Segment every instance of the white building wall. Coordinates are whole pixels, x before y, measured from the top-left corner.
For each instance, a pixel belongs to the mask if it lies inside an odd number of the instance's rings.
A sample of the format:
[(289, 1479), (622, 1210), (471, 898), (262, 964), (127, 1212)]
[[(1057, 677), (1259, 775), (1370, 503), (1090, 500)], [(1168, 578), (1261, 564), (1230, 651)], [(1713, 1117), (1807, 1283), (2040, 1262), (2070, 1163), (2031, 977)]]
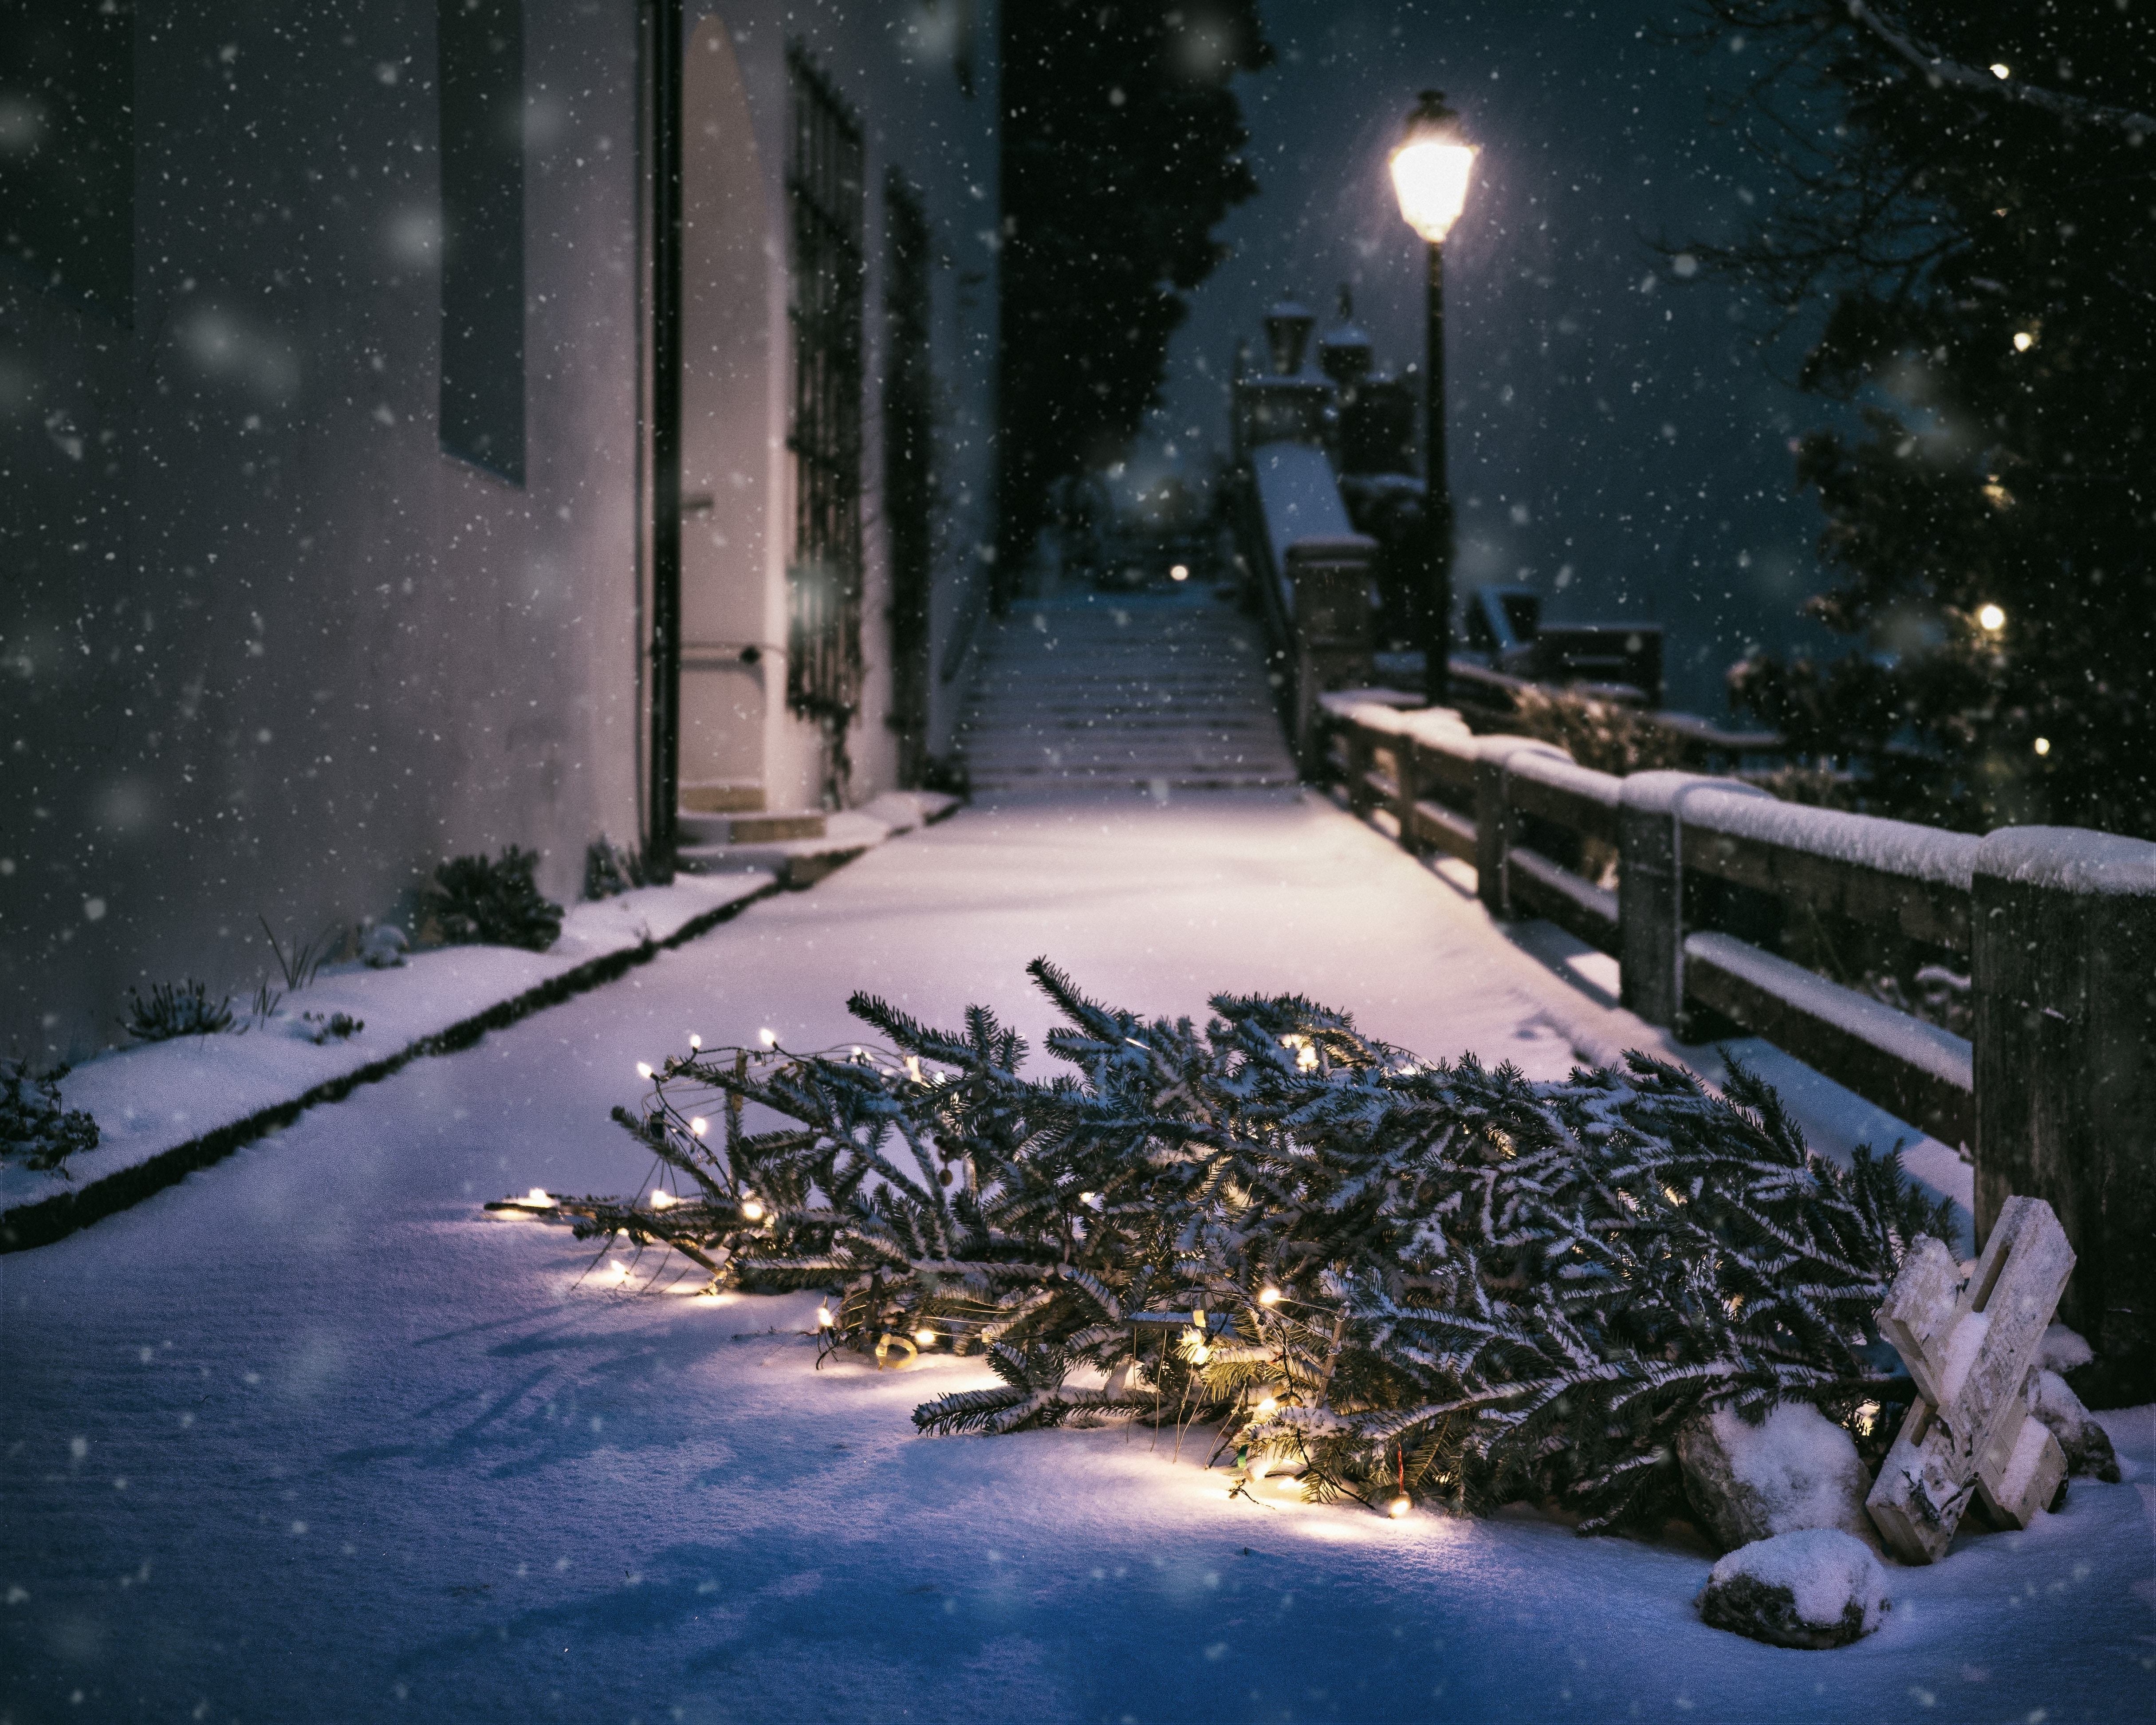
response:
[[(258, 916), (286, 939), (410, 911), (415, 891), (442, 858), (519, 843), (542, 850), (545, 890), (572, 897), (592, 836), (636, 837), (644, 755), (646, 576), (639, 555), (644, 302), (635, 8), (526, 0), (526, 484), (511, 486), (439, 448), (439, 192), (432, 0), (329, 0), (303, 8), (145, 3), (137, 22), (135, 296), (126, 325), (0, 272), (0, 1051), (78, 1056), (114, 1039), (126, 988), (191, 975), (245, 998), (270, 968)], [(767, 231), (759, 294), (767, 347), (786, 352), (783, 42), (803, 35), (870, 124), (868, 520), (875, 522), (883, 162), (900, 159), (921, 187), (951, 262), (936, 273), (937, 374), (951, 403), (938, 477), (948, 498), (936, 616), (947, 632), (985, 542), (992, 280), (959, 289), (961, 273), (992, 269), (993, 90), (985, 19), (973, 100), (925, 42), (957, 8), (893, 0), (873, 5), (723, 5), (757, 141)], [(755, 560), (764, 640), (783, 642), (790, 511), (786, 379), (777, 364), (737, 406), (767, 453)], [(871, 680), (854, 748), (857, 796), (891, 782), (886, 571), (872, 530), (865, 641)], [(786, 715), (779, 679), (757, 748), (774, 806), (812, 800), (814, 732)]]

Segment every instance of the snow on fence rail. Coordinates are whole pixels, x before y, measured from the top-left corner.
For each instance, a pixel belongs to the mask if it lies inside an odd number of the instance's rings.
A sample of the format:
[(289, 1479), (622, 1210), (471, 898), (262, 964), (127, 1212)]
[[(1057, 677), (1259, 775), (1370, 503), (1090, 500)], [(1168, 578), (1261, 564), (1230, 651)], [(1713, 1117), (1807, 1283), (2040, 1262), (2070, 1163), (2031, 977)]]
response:
[[(2156, 1389), (2156, 845), (2067, 828), (2009, 828), (1982, 838), (1784, 803), (1738, 782), (1669, 771), (1615, 777), (1582, 768), (1553, 744), (1517, 737), (1476, 737), (1450, 711), (1409, 711), (1352, 692), (1313, 696), (1312, 776), (1339, 785), (1352, 811), (1382, 823), (1409, 850), (1445, 852), (1476, 867), (1479, 897), (1496, 916), (1543, 916), (1620, 961), (1623, 1003), (1649, 1023), (1681, 1030), (1706, 1008), (1972, 1156), (1979, 1245), (2010, 1194), (2045, 1197), (2061, 1217), (2082, 1264), (2061, 1312), (2142, 1396)], [(1963, 957), (1970, 966), (1974, 1005), (1973, 1042), (1801, 968), (1760, 943), (1789, 913), (1830, 916)], [(1601, 884), (1614, 859), (1616, 889)]]

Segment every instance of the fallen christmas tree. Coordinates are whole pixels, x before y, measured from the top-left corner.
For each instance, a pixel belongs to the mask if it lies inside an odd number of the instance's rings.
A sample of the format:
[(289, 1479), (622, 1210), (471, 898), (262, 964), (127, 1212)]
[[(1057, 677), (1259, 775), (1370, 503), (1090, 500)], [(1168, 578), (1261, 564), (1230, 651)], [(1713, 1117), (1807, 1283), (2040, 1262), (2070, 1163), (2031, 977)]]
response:
[[(939, 1396), (914, 1413), (924, 1432), (996, 1432), (1126, 1417), (1215, 1425), (1247, 1478), (1292, 1471), (1307, 1497), (1381, 1503), (1430, 1498), (1472, 1511), (1532, 1497), (1578, 1512), (1584, 1532), (1652, 1524), (1682, 1503), (1673, 1434), (1708, 1406), (1806, 1402), (1862, 1434), (1888, 1432), (1912, 1392), (1871, 1325), (1907, 1244), (1951, 1224), (1904, 1179), (1897, 1157), (1858, 1150), (1846, 1171), (1810, 1153), (1769, 1087), (1738, 1069), (1719, 1098), (1679, 1069), (1646, 1059), (1545, 1084), (1476, 1061), (1430, 1062), (1360, 1034), (1348, 1017), (1298, 999), (1215, 998), (1206, 1028), (1102, 1009), (1040, 960), (1029, 969), (1065, 1017), (1046, 1045), (1071, 1070), (1046, 1080), (1020, 1076), (1025, 1043), (978, 1006), (960, 1033), (931, 1030), (874, 998), (850, 1004), (896, 1052), (696, 1051), (665, 1061), (641, 1111), (614, 1117), (688, 1183), (680, 1199), (546, 1200), (580, 1231), (672, 1246), (710, 1271), (714, 1288), (824, 1291), (826, 1348), (982, 1350), (1004, 1386)], [(751, 1105), (786, 1123), (747, 1130)]]

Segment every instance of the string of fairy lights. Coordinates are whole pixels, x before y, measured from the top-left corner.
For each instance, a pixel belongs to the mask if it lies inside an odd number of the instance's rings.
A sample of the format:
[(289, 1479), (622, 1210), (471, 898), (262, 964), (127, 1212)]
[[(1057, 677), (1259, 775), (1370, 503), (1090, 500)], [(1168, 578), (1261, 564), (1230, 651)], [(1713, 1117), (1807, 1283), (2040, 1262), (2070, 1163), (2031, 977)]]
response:
[[(855, 1064), (924, 1086), (942, 1086), (952, 1075), (918, 1056), (855, 1042), (806, 1055), (783, 1047), (775, 1032), (763, 1029), (757, 1046), (726, 1045), (707, 1050), (700, 1034), (687, 1035), (688, 1055), (635, 1063), (636, 1077), (650, 1086), (644, 1117), (645, 1131), (670, 1132), (694, 1160), (704, 1194), (680, 1190), (681, 1163), (660, 1154), (625, 1207), (688, 1229), (706, 1217), (721, 1229), (769, 1231), (780, 1219), (753, 1187), (744, 1187), (731, 1156), (711, 1147), (712, 1111), (729, 1114), (729, 1144), (741, 1135), (745, 1099), (707, 1082), (683, 1084), (699, 1065), (721, 1060), (744, 1079), (752, 1070), (817, 1060)], [(1236, 1364), (1264, 1364), (1242, 1377), (1206, 1466), (1233, 1450), (1226, 1495), (1261, 1503), (1254, 1489), (1264, 1484), (1300, 1497), (1347, 1498), (1378, 1508), (1362, 1482), (1326, 1474), (1310, 1455), (1301, 1430), (1279, 1416), (1322, 1402), (1318, 1372), (1296, 1368), (1292, 1298), (1268, 1278), (1242, 1306), (1250, 1342), (1235, 1349)], [(944, 1348), (962, 1358), (988, 1348), (1013, 1314), (992, 1301), (942, 1293), (908, 1332), (884, 1327), (872, 1312), (873, 1290), (827, 1291), (814, 1311), (818, 1368), (849, 1346), (844, 1338), (858, 1332), (878, 1370), (900, 1370)], [(1190, 1310), (1126, 1313), (1132, 1337), (1129, 1359), (1112, 1377), (1119, 1387), (1145, 1359), (1142, 1337), (1150, 1329), (1162, 1337), (1154, 1365), (1155, 1425), (1182, 1421), (1183, 1405), (1170, 1412), (1163, 1399), (1171, 1348), (1200, 1372), (1223, 1357), (1235, 1319), (1201, 1305)], [(488, 1203), (487, 1210), (551, 1221), (592, 1217), (608, 1205), (562, 1198), (536, 1186), (522, 1196)], [(654, 1237), (711, 1275), (701, 1294), (718, 1295), (726, 1249), (707, 1256), (670, 1230)], [(585, 1276), (607, 1261), (601, 1282), (626, 1289), (648, 1240), (640, 1236), (627, 1265), (604, 1243)], [(1383, 1507), (1395, 1519), (1413, 1509), (1404, 1443), (1394, 1445), (1394, 1494)], [(1317, 1067), (1320, 1055), (1310, 1037), (1286, 1036), (1301, 1070)], [(1099, 1194), (1076, 1194), (1081, 1208), (1099, 1209)], [(643, 1291), (658, 1291), (656, 1271)]]

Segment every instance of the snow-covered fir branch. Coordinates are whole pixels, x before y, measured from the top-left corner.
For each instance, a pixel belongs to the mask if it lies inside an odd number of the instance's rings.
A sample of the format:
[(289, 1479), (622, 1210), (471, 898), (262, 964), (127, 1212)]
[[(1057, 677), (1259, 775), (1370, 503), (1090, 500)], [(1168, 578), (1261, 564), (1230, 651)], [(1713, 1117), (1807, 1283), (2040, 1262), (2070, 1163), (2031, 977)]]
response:
[(898, 1054), (704, 1053), (665, 1063), (642, 1111), (616, 1117), (694, 1189), (680, 1201), (567, 1200), (582, 1230), (678, 1246), (726, 1288), (825, 1290), (825, 1345), (902, 1357), (942, 1348), (986, 1358), (1004, 1386), (937, 1398), (915, 1413), (922, 1430), (989, 1432), (1130, 1418), (1212, 1426), (1251, 1476), (1290, 1471), (1319, 1500), (1426, 1496), (1476, 1510), (1526, 1496), (1561, 1501), (1592, 1530), (1654, 1520), (1677, 1491), (1674, 1433), (1708, 1406), (1802, 1399), (1846, 1420), (1860, 1403), (1907, 1400), (1907, 1384), (1873, 1363), (1871, 1317), (1910, 1240), (1948, 1227), (1886, 1156), (1840, 1168), (1811, 1155), (1770, 1089), (1739, 1070), (1719, 1097), (1681, 1070), (1635, 1055), (1627, 1069), (1531, 1084), (1512, 1068), (1429, 1061), (1363, 1036), (1347, 1016), (1299, 999), (1214, 998), (1205, 1029), (1101, 1007), (1042, 960), (1030, 972), (1064, 1017), (1046, 1045), (1070, 1070), (1049, 1080), (1022, 1076), (1025, 1044), (979, 1007), (958, 1032), (932, 1030), (874, 999), (850, 1003)]

